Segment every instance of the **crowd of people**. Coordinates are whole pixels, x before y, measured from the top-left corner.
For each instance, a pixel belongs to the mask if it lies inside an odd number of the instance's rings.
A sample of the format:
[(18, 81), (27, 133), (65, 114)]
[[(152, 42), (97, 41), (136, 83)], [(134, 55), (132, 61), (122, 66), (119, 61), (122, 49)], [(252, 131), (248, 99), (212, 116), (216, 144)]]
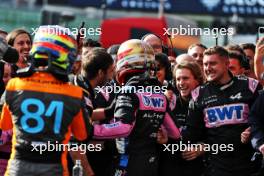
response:
[[(81, 160), (84, 176), (168, 176), (172, 175), (183, 176), (259, 176), (264, 175), (262, 163), (264, 152), (264, 96), (262, 91), (264, 83), (264, 38), (259, 39), (256, 44), (246, 43), (238, 45), (216, 46), (207, 47), (200, 43), (192, 44), (185, 53), (176, 55), (170, 53), (163, 45), (161, 38), (154, 34), (147, 34), (140, 39), (131, 39), (104, 49), (98, 41), (73, 36), (65, 27), (55, 26), (40, 26), (33, 39), (25, 29), (15, 29), (9, 33), (0, 29), (1, 40), (17, 50), (19, 57), (17, 63), (0, 62), (1, 107), (0, 132), (0, 175), (12, 176), (36, 175), (40, 176), (55, 175), (72, 175), (72, 169), (76, 160)], [(59, 146), (59, 143), (68, 147), (62, 149), (58, 147), (52, 150), (46, 145)], [(50, 27), (60, 33), (50, 33)], [(89, 150), (86, 146), (96, 146), (94, 150)], [(114, 91), (116, 87), (120, 87), (118, 92)], [(81, 149), (85, 145), (85, 152)]]

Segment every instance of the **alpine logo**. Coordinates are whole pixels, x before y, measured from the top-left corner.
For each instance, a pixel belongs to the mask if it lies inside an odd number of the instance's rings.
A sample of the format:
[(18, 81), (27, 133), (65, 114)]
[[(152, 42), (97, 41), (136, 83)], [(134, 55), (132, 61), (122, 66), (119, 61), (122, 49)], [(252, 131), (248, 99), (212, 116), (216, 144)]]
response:
[(214, 8), (222, 1), (220, 0), (200, 0), (201, 3), (210, 11), (214, 10), (212, 9)]
[(238, 99), (238, 100), (242, 98), (241, 93), (240, 91), (239, 93), (238, 93), (235, 95), (231, 95), (230, 98), (231, 99), (233, 100)]

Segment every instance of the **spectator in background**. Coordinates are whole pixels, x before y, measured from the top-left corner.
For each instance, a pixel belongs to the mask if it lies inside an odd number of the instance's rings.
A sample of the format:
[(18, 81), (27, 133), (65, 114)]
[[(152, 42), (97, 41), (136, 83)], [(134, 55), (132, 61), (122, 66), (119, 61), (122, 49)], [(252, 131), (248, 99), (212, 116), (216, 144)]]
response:
[(252, 43), (245, 43), (240, 45), (247, 57), (250, 61), (250, 67), (251, 65), (253, 69), (254, 58), (256, 46)]
[(90, 51), (92, 48), (97, 47), (101, 47), (101, 44), (97, 41), (91, 39), (87, 39), (83, 41), (82, 50), (82, 54), (84, 54)]
[(73, 75), (77, 75), (80, 74), (82, 61), (82, 55), (90, 51), (92, 48), (97, 47), (101, 47), (101, 44), (98, 42), (94, 40), (90, 39), (83, 40), (82, 36), (79, 41), (80, 43), (78, 47), (78, 54), (77, 58), (74, 63), (72, 69), (72, 73)]
[(238, 55), (241, 55), (240, 60), (241, 67), (244, 68), (244, 73), (247, 77), (249, 75), (250, 69), (249, 59), (247, 58), (245, 53), (241, 47), (239, 45), (235, 44), (229, 44), (231, 45), (227, 45), (225, 48), (229, 53), (231, 52)]
[[(162, 40), (159, 36), (152, 33), (149, 33), (145, 35), (140, 39), (143, 41), (144, 41), (150, 45), (153, 49), (155, 54), (159, 53), (163, 53), (167, 55), (172, 68), (173, 69), (175, 62), (175, 58), (177, 54), (177, 52), (173, 49), (175, 48), (170, 48), (166, 46), (163, 45), (163, 41)], [(171, 47), (173, 47), (172, 45)]]
[(244, 75), (245, 71), (245, 68), (243, 66), (243, 56), (240, 54), (236, 52), (232, 51), (230, 52), (229, 53), (229, 69), (232, 73), (234, 76), (239, 75)]
[(201, 68), (203, 68), (203, 53), (207, 48), (206, 46), (200, 43), (196, 43), (198, 44), (193, 44), (189, 46), (188, 50), (188, 54), (194, 58), (196, 62), (200, 65)]
[(17, 63), (13, 65), (12, 64), (12, 68), (13, 74), (12, 72), (12, 77), (16, 75), (16, 71), (20, 68), (23, 68), (28, 66), (29, 58), (29, 53), (31, 49), (32, 45), (32, 40), (30, 35), (26, 30), (22, 29), (15, 29), (8, 34), (6, 38), (8, 44), (14, 47), (19, 53), (19, 59)]
[(193, 57), (191, 55), (187, 54), (183, 54), (179, 55), (176, 59), (176, 64), (178, 64), (182, 62), (194, 62), (195, 61)]
[(166, 96), (169, 101), (170, 105), (170, 108), (173, 109), (176, 105), (176, 96), (178, 93), (177, 89), (171, 84), (175, 84), (172, 81), (173, 78), (172, 77), (171, 64), (168, 58), (168, 56), (162, 53), (159, 53), (155, 55), (155, 61), (157, 65), (157, 69), (156, 76), (158, 80), (161, 84), (162, 85), (167, 87), (167, 89), (165, 93)]
[(240, 45), (244, 52), (246, 56), (249, 60), (250, 66), (250, 70), (247, 74), (247, 76), (254, 78), (256, 78), (256, 76), (254, 72), (254, 59), (256, 46), (252, 43), (245, 43)]
[(168, 58), (167, 55), (166, 55), (162, 53), (159, 53), (155, 55), (155, 59), (157, 66), (157, 71), (156, 76), (159, 81), (162, 85), (166, 82), (163, 82), (166, 80), (167, 82), (171, 80), (172, 78), (172, 73), (170, 63)]
[(243, 50), (239, 45), (235, 44), (230, 44), (224, 47), (227, 51), (231, 51), (236, 52), (242, 55), (246, 55), (245, 54)]
[(162, 42), (161, 38), (154, 34), (150, 33), (145, 35), (140, 39), (143, 41), (144, 41), (150, 45), (153, 49), (155, 54), (160, 53), (162, 53), (163, 52), (162, 47)]

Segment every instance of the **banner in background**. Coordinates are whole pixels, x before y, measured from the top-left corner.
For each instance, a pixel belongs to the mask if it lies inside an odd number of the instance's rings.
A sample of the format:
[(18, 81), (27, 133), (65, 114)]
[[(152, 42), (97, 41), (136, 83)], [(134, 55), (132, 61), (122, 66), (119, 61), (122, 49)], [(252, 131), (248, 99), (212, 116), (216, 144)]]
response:
[[(219, 15), (231, 15), (236, 14), (240, 16), (255, 17), (264, 17), (264, 0), (162, 0), (164, 4), (164, 8), (165, 12), (169, 13), (188, 14), (198, 14)], [(86, 6), (101, 7), (104, 3), (108, 9), (123, 9), (128, 10), (151, 11), (157, 11), (161, 0), (96, 0), (98, 1), (90, 0), (68, 0), (68, 4), (75, 6), (80, 6), (84, 7)]]

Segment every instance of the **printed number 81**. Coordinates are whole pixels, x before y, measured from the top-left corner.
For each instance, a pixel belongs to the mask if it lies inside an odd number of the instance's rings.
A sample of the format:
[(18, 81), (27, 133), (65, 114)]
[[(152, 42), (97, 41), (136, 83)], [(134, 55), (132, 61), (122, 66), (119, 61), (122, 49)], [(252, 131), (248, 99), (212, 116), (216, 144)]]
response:
[[(59, 101), (51, 101), (51, 102), (46, 111), (45, 113), (45, 109), (46, 109), (44, 104), (41, 100), (33, 98), (29, 98), (29, 99), (24, 100), (21, 105), (21, 110), (23, 113), (23, 115), (20, 120), (21, 125), (23, 129), (24, 130), (29, 133), (37, 133), (43, 130), (44, 126), (44, 121), (42, 117), (40, 117), (43, 115), (50, 118), (55, 111), (55, 117), (54, 126), (53, 130), (55, 134), (58, 134), (60, 131), (61, 124), (63, 112), (63, 102)], [(27, 122), (31, 119), (35, 120), (37, 124), (36, 125), (35, 127), (30, 127)], [(29, 112), (28, 106), (33, 105), (37, 106), (37, 111), (35, 112)]]

